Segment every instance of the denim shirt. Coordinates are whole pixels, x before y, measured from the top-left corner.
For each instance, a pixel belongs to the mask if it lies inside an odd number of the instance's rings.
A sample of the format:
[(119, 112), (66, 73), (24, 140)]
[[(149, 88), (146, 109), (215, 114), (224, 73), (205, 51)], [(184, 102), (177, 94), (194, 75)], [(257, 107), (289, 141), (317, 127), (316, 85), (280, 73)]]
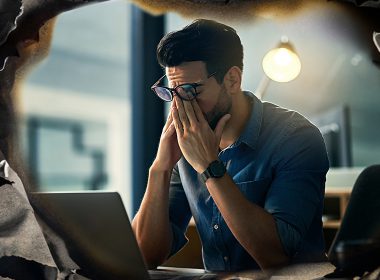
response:
[[(277, 106), (267, 102), (262, 102), (250, 92), (244, 92), (252, 102), (251, 115), (242, 134), (237, 141), (219, 153), (220, 160), (225, 164), (228, 174), (247, 200), (263, 208), (274, 217), (279, 237), (285, 252), (292, 260), (313, 258), (324, 255), (324, 242), (322, 228), (322, 218), (325, 179), (329, 166), (325, 145), (319, 130), (300, 114)], [(232, 234), (200, 176), (182, 156), (173, 170), (169, 195), (169, 212), (173, 235), (172, 255), (182, 248), (188, 241), (184, 234), (191, 218), (193, 216), (201, 240), (203, 261), (206, 270), (217, 271), (233, 271), (255, 269), (259, 266)], [(257, 223), (253, 215), (246, 223)]]

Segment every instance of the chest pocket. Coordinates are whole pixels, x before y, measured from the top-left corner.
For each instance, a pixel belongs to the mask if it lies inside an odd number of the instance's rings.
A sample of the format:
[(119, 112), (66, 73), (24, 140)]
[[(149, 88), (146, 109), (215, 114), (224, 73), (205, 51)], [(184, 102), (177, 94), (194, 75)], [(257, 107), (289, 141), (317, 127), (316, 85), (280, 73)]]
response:
[(247, 199), (251, 202), (263, 207), (264, 206), (265, 198), (270, 186), (271, 180), (270, 178), (265, 178), (267, 179), (263, 179), (252, 181), (250, 181), (235, 183)]

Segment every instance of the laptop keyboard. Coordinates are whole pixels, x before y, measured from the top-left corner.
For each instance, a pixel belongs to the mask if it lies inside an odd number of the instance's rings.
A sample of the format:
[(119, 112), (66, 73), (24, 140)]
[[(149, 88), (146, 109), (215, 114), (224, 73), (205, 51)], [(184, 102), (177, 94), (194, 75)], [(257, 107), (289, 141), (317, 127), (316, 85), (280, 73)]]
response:
[(157, 280), (164, 280), (168, 279), (175, 280), (206, 280), (217, 279), (217, 275), (216, 274), (208, 273), (201, 274), (191, 273), (181, 272), (171, 271), (153, 270), (149, 270), (149, 273), (150, 279)]

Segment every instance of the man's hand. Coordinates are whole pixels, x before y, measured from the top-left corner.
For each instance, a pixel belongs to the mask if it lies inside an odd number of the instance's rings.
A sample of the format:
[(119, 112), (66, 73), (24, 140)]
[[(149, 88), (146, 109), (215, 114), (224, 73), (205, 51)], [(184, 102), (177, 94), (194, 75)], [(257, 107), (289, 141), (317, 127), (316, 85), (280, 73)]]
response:
[[(156, 157), (152, 165), (156, 170), (167, 171), (171, 171), (182, 155), (181, 151), (178, 144), (176, 131), (173, 120), (172, 116), (172, 112), (170, 112), (167, 120), (162, 132), (158, 149)], [(174, 105), (174, 101), (171, 107), (171, 111), (173, 111)]]
[(201, 110), (196, 100), (188, 101), (184, 102), (176, 96), (174, 102), (176, 107), (172, 107), (172, 115), (178, 140), (178, 143), (183, 155), (193, 168), (199, 173), (204, 172), (212, 161), (218, 159), (218, 152), (222, 133), (226, 123), (230, 119), (230, 115), (228, 113), (220, 119), (214, 131), (210, 127)]

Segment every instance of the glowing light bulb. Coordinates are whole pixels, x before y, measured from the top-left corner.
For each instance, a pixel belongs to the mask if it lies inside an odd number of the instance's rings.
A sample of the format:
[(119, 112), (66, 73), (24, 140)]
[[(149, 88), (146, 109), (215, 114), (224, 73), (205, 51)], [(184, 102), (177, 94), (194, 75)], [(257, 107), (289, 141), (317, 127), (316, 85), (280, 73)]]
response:
[(288, 82), (294, 79), (299, 75), (301, 68), (301, 64), (300, 60), (296, 54), (292, 51), (285, 47), (279, 47), (268, 52), (265, 56), (262, 63), (263, 69), (266, 75), (271, 79), (278, 82)]

